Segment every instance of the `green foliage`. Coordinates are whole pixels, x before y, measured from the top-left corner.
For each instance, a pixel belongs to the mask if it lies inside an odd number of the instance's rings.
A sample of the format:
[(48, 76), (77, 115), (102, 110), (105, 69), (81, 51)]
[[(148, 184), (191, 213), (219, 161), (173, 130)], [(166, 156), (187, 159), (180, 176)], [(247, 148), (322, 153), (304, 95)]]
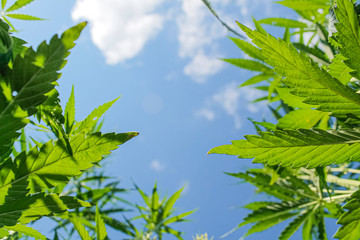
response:
[(61, 76), (58, 72), (65, 64), (65, 58), (69, 55), (69, 51), (74, 45), (73, 41), (77, 39), (81, 31), (85, 27), (86, 23), (82, 23), (65, 32), (60, 38), (56, 35), (51, 39), (49, 45), (45, 42), (41, 43), (36, 52), (31, 48), (27, 49), (23, 56), (17, 55), (13, 63), (11, 68), (4, 66), (1, 75), (0, 84), (3, 90), (0, 96), (1, 100), (0, 105), (0, 122), (4, 127), (0, 129), (1, 138), (0, 139), (0, 155), (6, 154), (10, 149), (14, 141), (19, 135), (17, 131), (23, 128), (29, 121), (28, 117), (32, 115), (36, 112), (35, 108), (42, 104), (47, 99), (46, 95), (54, 89), (54, 82)]
[[(174, 206), (176, 201), (179, 199), (182, 189), (181, 189), (168, 198), (160, 199), (156, 186), (154, 188), (150, 196), (143, 192), (139, 187), (135, 186), (141, 197), (144, 200), (145, 206), (134, 204), (127, 201), (118, 195), (129, 192), (129, 190), (118, 187), (119, 181), (109, 181), (111, 178), (90, 170), (84, 177), (77, 179), (75, 185), (71, 189), (76, 189), (76, 191), (71, 190), (65, 193), (67, 195), (75, 195), (77, 198), (90, 203), (93, 207), (82, 209), (78, 209), (68, 214), (56, 215), (53, 219), (59, 224), (54, 230), (64, 229), (68, 235), (63, 236), (63, 239), (72, 239), (75, 229), (82, 239), (107, 239), (106, 234), (105, 227), (114, 229), (129, 237), (129, 239), (149, 240), (154, 239), (166, 239), (167, 235), (172, 235), (181, 240), (182, 232), (173, 229), (171, 225), (178, 222), (186, 221), (185, 217), (189, 216), (193, 211), (186, 212), (178, 215), (174, 215), (175, 210)], [(123, 213), (124, 220), (114, 217), (115, 214)], [(128, 214), (135, 215), (133, 212), (138, 212), (139, 215), (129, 218), (125, 216)], [(142, 228), (138, 227), (139, 220), (143, 220), (144, 223)], [(68, 224), (72, 223), (73, 227)]]
[[(76, 215), (69, 215), (68, 210), (73, 209), (77, 211), (94, 206), (100, 195), (110, 199), (110, 194), (120, 190), (114, 189), (110, 185), (104, 189), (99, 189), (94, 202), (88, 202), (92, 199), (84, 197), (82, 201), (80, 196), (70, 196), (63, 192), (70, 180), (75, 177), (79, 177), (87, 170), (98, 164), (104, 157), (124, 143), (137, 135), (137, 132), (123, 133), (100, 133), (98, 120), (117, 99), (97, 109), (81, 122), (75, 122), (75, 99), (73, 90), (63, 113), (60, 103), (59, 95), (55, 87), (61, 75), (59, 71), (65, 66), (69, 54), (86, 23), (81, 23), (64, 32), (60, 37), (55, 34), (48, 43), (43, 41), (35, 51), (32, 47), (24, 47), (25, 42), (9, 33), (9, 26), (0, 20), (0, 136), (0, 232), (1, 238), (7, 237), (18, 238), (25, 236), (33, 237), (37, 239), (47, 239), (43, 235), (25, 225), (46, 216), (66, 216), (73, 222), (76, 229), (85, 235), (77, 221)], [(32, 138), (34, 145), (30, 143), (23, 128), (29, 123), (50, 133), (48, 142), (42, 143)], [(95, 230), (98, 239), (106, 239), (105, 221), (98, 210), (93, 214), (97, 226)], [(8, 17), (29, 18), (12, 12), (19, 9), (32, 2), (28, 0), (18, 0), (3, 12)], [(6, 1), (1, 1), (2, 9), (6, 7)], [(16, 149), (17, 141), (19, 141), (20, 153)], [(108, 194), (100, 192), (108, 189)]]
[(317, 172), (304, 169), (297, 170), (286, 168), (279, 168), (275, 169), (266, 167), (262, 169), (253, 169), (249, 170), (245, 173), (238, 173), (228, 174), (231, 176), (242, 179), (251, 184), (257, 187), (258, 191), (262, 192), (279, 199), (279, 201), (257, 202), (251, 203), (244, 207), (252, 211), (236, 229), (252, 223), (252, 226), (245, 235), (246, 236), (262, 231), (281, 223), (289, 219), (292, 219), (288, 225), (282, 232), (278, 239), (289, 239), (296, 230), (303, 224), (309, 224), (312, 229), (303, 228), (304, 239), (311, 239), (314, 231), (319, 232), (319, 226), (315, 224), (314, 220), (322, 211), (326, 210), (326, 217), (333, 218), (338, 218), (343, 212), (341, 208), (340, 203), (350, 195), (341, 190), (345, 188), (354, 189), (359, 185), (359, 181), (354, 182), (352, 186), (347, 185), (345, 180), (344, 182), (338, 181), (338, 177), (332, 173), (334, 169), (326, 168), (326, 181), (333, 186), (331, 193), (328, 193), (320, 183), (321, 179)]
[(146, 206), (135, 205), (141, 215), (134, 218), (134, 220), (139, 219), (145, 220), (145, 230), (139, 231), (136, 228), (132, 227), (132, 236), (136, 239), (143, 239), (146, 235), (145, 239), (157, 239), (162, 240), (165, 233), (170, 234), (174, 236), (178, 239), (184, 239), (181, 237), (182, 233), (170, 227), (169, 225), (174, 223), (186, 221), (185, 217), (189, 216), (191, 214), (197, 210), (194, 210), (182, 213), (178, 215), (173, 216), (174, 210), (174, 205), (180, 197), (180, 195), (184, 188), (180, 189), (167, 199), (166, 197), (160, 199), (157, 189), (156, 183), (152, 191), (152, 195), (149, 196), (142, 191), (139, 187), (135, 186), (137, 190), (140, 194)]
[[(252, 225), (245, 236), (265, 230), (285, 221), (290, 221), (280, 235), (278, 239), (290, 239), (295, 232), (301, 229), (303, 239), (328, 239), (325, 222), (326, 217), (338, 219), (338, 224), (342, 225), (334, 237), (340, 239), (359, 240), (359, 190), (359, 149), (360, 105), (359, 88), (360, 70), (359, 66), (360, 56), (359, 6), (350, 0), (337, 0), (335, 4), (329, 0), (305, 1), (284, 0), (279, 3), (296, 11), (302, 20), (297, 19), (271, 18), (255, 21), (255, 31), (238, 22), (238, 25), (252, 41), (253, 45), (241, 39), (230, 38), (250, 58), (242, 59), (224, 59), (237, 67), (261, 73), (242, 83), (240, 87), (253, 86), (267, 94), (255, 101), (267, 101), (277, 123), (252, 121), (259, 135), (246, 135), (244, 140), (234, 140), (232, 144), (215, 147), (209, 153), (234, 155), (240, 158), (251, 158), (253, 162), (262, 164), (263, 168), (250, 169), (243, 173), (228, 173), (233, 177), (239, 178), (255, 186), (258, 192), (271, 196), (271, 201), (253, 202), (246, 206), (251, 212), (236, 229), (248, 225)], [(269, 34), (261, 25), (270, 25), (284, 28), (283, 38), (276, 38)], [(331, 8), (335, 15), (330, 14), (330, 19), (325, 18)], [(312, 36), (305, 43), (305, 34)]]
[(6, 9), (7, 1), (8, 0), (1, 0), (1, 5), (2, 11), (1, 16), (4, 21), (11, 26), (12, 30), (16, 32), (16, 30), (11, 23), (9, 19), (10, 18), (20, 20), (44, 20), (44, 19), (34, 16), (26, 14), (18, 13), (12, 13), (26, 6), (34, 1), (35, 0), (17, 0), (11, 5), (7, 8)]
[(351, 197), (343, 208), (349, 210), (343, 214), (338, 220), (338, 224), (345, 225), (338, 229), (338, 230), (334, 237), (340, 239), (344, 239), (348, 240), (353, 239), (359, 239), (360, 237), (360, 229), (359, 231), (360, 218), (359, 211), (360, 211), (359, 207), (360, 201), (360, 192), (358, 189)]
[(211, 149), (209, 153), (220, 153), (233, 155), (237, 155), (241, 158), (255, 158), (253, 163), (263, 163), (273, 167), (275, 165), (284, 166), (313, 168), (320, 166), (326, 166), (332, 164), (338, 164), (346, 162), (350, 159), (354, 161), (360, 159), (359, 150), (360, 134), (358, 130), (353, 130), (325, 131), (318, 129), (311, 130), (303, 129), (295, 130), (288, 129), (284, 130), (277, 130), (273, 132), (261, 132), (261, 136), (251, 135), (246, 136), (247, 140), (232, 141), (232, 145), (225, 145)]
[(97, 239), (99, 240), (103, 240), (105, 239), (107, 235), (106, 231), (105, 224), (100, 214), (98, 207), (96, 207), (96, 212), (95, 216), (96, 228)]
[[(102, 160), (121, 145), (136, 136), (138, 132), (118, 133), (102, 133), (100, 130), (103, 123), (102, 116), (119, 98), (114, 99), (96, 108), (82, 121), (76, 121), (74, 86), (64, 109), (60, 103), (59, 92), (55, 88), (61, 75), (60, 71), (65, 65), (70, 52), (85, 26), (85, 21), (67, 30), (60, 36), (54, 35), (49, 42), (44, 41), (36, 48), (26, 46), (26, 42), (10, 33), (16, 31), (7, 18), (23, 20), (42, 20), (36, 17), (16, 12), (34, 1), (32, 0), (16, 0), (7, 8), (7, 0), (1, 0), (2, 20), (0, 20), (0, 186), (0, 239), (16, 239), (32, 237), (36, 239), (49, 239), (27, 225), (46, 216), (58, 223), (54, 230), (54, 239), (73, 239), (75, 231), (83, 239), (109, 240), (106, 229), (110, 227), (134, 239), (161, 239), (169, 234), (181, 239), (182, 233), (171, 228), (173, 223), (184, 221), (193, 211), (175, 215), (174, 205), (180, 196), (182, 188), (168, 199), (159, 200), (159, 196), (155, 187), (150, 198), (138, 188), (147, 205), (144, 207), (132, 204), (118, 195), (130, 191), (119, 187), (119, 182), (95, 170), (101, 164)], [(40, 132), (44, 132), (48, 140), (43, 142), (32, 137), (25, 128), (29, 124)], [(113, 214), (123, 214), (131, 209), (139, 211), (140, 216), (133, 218), (116, 219)], [(139, 231), (135, 222), (142, 218), (147, 224)]]

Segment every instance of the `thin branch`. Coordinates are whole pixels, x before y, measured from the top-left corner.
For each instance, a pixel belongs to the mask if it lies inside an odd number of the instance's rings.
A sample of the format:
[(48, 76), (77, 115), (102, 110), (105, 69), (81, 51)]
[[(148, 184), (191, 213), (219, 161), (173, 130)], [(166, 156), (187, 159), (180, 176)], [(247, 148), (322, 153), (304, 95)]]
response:
[(245, 37), (244, 36), (240, 34), (228, 25), (223, 21), (222, 21), (218, 15), (212, 7), (210, 2), (207, 0), (202, 0), (203, 2), (207, 7), (210, 11), (224, 27), (229, 31), (233, 33), (239, 37), (243, 39), (245, 39)]

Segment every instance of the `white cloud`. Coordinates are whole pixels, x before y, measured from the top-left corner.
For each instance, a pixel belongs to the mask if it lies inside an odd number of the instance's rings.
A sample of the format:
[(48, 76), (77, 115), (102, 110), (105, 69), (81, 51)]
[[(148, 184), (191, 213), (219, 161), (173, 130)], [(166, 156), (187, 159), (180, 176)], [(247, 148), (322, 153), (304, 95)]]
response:
[(271, 16), (274, 16), (278, 15), (274, 12), (274, 6), (276, 5), (273, 0), (235, 0), (235, 4), (239, 7), (241, 15), (244, 16), (248, 17), (255, 14), (257, 12), (261, 9), (261, 12), (264, 18)]
[(239, 102), (241, 95), (241, 93), (237, 87), (235, 82), (231, 82), (233, 83), (227, 85), (222, 91), (212, 96), (213, 101), (217, 103), (223, 107), (223, 109), (228, 113), (226, 114), (232, 115), (236, 114), (237, 110), (238, 110)]
[[(204, 83), (209, 77), (221, 71), (224, 65), (222, 61), (218, 60), (222, 54), (218, 50), (218, 40), (224, 38), (228, 33), (224, 26), (221, 25), (202, 2), (201, 0), (182, 0), (182, 14), (177, 18), (177, 23), (179, 31), (178, 36), (179, 46), (179, 56), (190, 60), (184, 69), (184, 73), (192, 78), (195, 82)], [(239, 29), (235, 22), (239, 17), (248, 21), (260, 8), (265, 17), (274, 14), (272, 10), (273, 0), (238, 0), (234, 1), (228, 0), (212, 0), (211, 2), (214, 9), (223, 20), (234, 29)]]
[(106, 58), (107, 63), (114, 64), (130, 59), (137, 55), (151, 38), (155, 37), (162, 28), (163, 22), (163, 16), (153, 12), (164, 0), (133, 0), (129, 1), (115, 0), (77, 0), (76, 4), (73, 10), (72, 15), (73, 20), (85, 19), (90, 22), (90, 28), (92, 39), (96, 46), (102, 51)]
[(214, 120), (215, 116), (215, 112), (210, 109), (206, 108), (203, 108), (201, 109), (195, 113), (196, 118), (197, 117), (204, 118), (210, 121)]
[(242, 125), (241, 123), (241, 119), (239, 115), (240, 114), (239, 109), (240, 100), (241, 96), (241, 93), (237, 87), (235, 82), (232, 82), (232, 83), (226, 86), (225, 87), (222, 91), (214, 95), (213, 94), (212, 100), (215, 104), (219, 105), (224, 109), (226, 113), (234, 118), (235, 126), (236, 129), (240, 129)]
[[(266, 108), (264, 103), (249, 104), (250, 102), (262, 96), (262, 93), (258, 90), (248, 87), (238, 88), (238, 84), (235, 82), (231, 82), (222, 89), (217, 93), (216, 93), (207, 100), (204, 107), (195, 114), (196, 117), (202, 117), (210, 121), (216, 117), (216, 113), (219, 113), (218, 109), (225, 112), (227, 115), (232, 117), (234, 121), (234, 125), (236, 129), (240, 129), (242, 126), (241, 118), (242, 120), (243, 111), (248, 111), (254, 113), (256, 113)], [(206, 113), (211, 113), (211, 117), (210, 119)]]
[(214, 57), (208, 56), (204, 54), (201, 52), (195, 54), (189, 64), (185, 67), (184, 72), (187, 75), (192, 76), (194, 81), (198, 83), (202, 83), (206, 82), (206, 77), (210, 75), (214, 75), (215, 74), (221, 70), (223, 66), (223, 62), (222, 62)]
[[(223, 63), (217, 59), (221, 56), (216, 50), (217, 47), (215, 41), (220, 38), (226, 36), (226, 31), (211, 15), (209, 11), (203, 3), (199, 0), (182, 0), (182, 13), (177, 20), (178, 30), (179, 28), (178, 40), (180, 45), (179, 56), (183, 58), (187, 58), (191, 59), (187, 66), (185, 67), (184, 72), (185, 74), (190, 76), (197, 82), (201, 83), (205, 82), (207, 77), (215, 74), (222, 69)], [(205, 51), (208, 54), (204, 54)]]
[(158, 160), (153, 160), (152, 162), (151, 160), (150, 167), (150, 168), (157, 172), (161, 172), (165, 170), (166, 166), (165, 168), (165, 165)]
[[(208, 77), (218, 73), (224, 66), (223, 62), (217, 59), (223, 57), (217, 40), (223, 39), (229, 32), (220, 24), (200, 0), (180, 0), (168, 2), (164, 0), (133, 0), (129, 1), (119, 0), (77, 0), (72, 13), (72, 18), (76, 21), (83, 19), (89, 21), (91, 36), (94, 43), (103, 53), (106, 58), (107, 63), (112, 64), (120, 63), (133, 58), (139, 54), (150, 40), (156, 37), (163, 28), (165, 21), (176, 24), (178, 28), (177, 38), (179, 43), (178, 56), (188, 61), (184, 69), (184, 74), (189, 76), (197, 82), (202, 83), (206, 81)], [(268, 0), (212, 0), (212, 5), (223, 20), (236, 29), (235, 19), (248, 19), (261, 8), (261, 10), (267, 12), (271, 11), (272, 1)]]

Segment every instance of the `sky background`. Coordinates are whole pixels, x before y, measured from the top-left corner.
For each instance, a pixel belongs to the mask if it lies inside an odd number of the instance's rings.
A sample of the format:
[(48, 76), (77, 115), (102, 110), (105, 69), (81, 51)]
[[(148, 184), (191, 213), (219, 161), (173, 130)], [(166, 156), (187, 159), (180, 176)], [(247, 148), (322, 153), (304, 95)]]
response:
[[(34, 46), (56, 33), (60, 33), (77, 23), (85, 20), (89, 23), (71, 54), (67, 65), (64, 69), (59, 88), (62, 104), (66, 102), (73, 84), (75, 89), (77, 119), (81, 120), (96, 107), (121, 95), (122, 96), (106, 114), (103, 132), (118, 132), (137, 131), (140, 135), (119, 148), (106, 161), (105, 172), (122, 180), (122, 187), (132, 188), (132, 180), (149, 194), (156, 181), (161, 194), (170, 195), (186, 184), (184, 193), (176, 206), (180, 213), (198, 208), (197, 212), (189, 217), (193, 222), (180, 224), (174, 228), (187, 232), (183, 239), (189, 239), (196, 234), (207, 233), (217, 239), (241, 222), (248, 212), (240, 207), (257, 199), (254, 188), (247, 184), (238, 184), (237, 180), (223, 173), (244, 171), (251, 166), (250, 160), (242, 160), (235, 157), (218, 155), (205, 155), (210, 149), (255, 132), (247, 117), (260, 121), (265, 118), (272, 120), (265, 104), (248, 104), (263, 94), (250, 88), (238, 88), (239, 85), (254, 74), (225, 63), (220, 58), (244, 58), (243, 54), (226, 36), (232, 36), (212, 15), (200, 0), (76, 0), (38, 0), (22, 11), (48, 20), (39, 22), (13, 22), (19, 31), (18, 35)], [(270, 0), (212, 0), (213, 6), (223, 20), (236, 29), (235, 19), (252, 27), (251, 18), (259, 19), (276, 16), (294, 18), (295, 14)], [(247, 239), (269, 239), (269, 233), (274, 239), (281, 233), (279, 228), (255, 235)], [(238, 239), (247, 231), (246, 226), (225, 239)], [(125, 197), (129, 200), (142, 203), (135, 192)], [(272, 33), (282, 36), (280, 29), (272, 28)], [(110, 236), (116, 239), (116, 233), (110, 230)], [(39, 229), (46, 228), (40, 224)], [(301, 239), (300, 235), (294, 238)]]

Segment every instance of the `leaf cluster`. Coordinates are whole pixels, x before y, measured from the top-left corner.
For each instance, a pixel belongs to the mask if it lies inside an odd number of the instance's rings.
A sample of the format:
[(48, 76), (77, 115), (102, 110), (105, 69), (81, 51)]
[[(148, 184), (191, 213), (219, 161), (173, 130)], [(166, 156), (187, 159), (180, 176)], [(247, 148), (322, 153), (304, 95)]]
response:
[[(1, 238), (19, 238), (23, 236), (29, 236), (38, 239), (47, 239), (43, 235), (26, 225), (45, 216), (69, 215), (68, 210), (73, 209), (77, 210), (95, 205), (96, 200), (91, 201), (83, 196), (68, 195), (62, 192), (72, 178), (81, 176), (83, 172), (91, 168), (123, 143), (138, 135), (136, 132), (122, 133), (100, 133), (101, 122), (97, 121), (117, 99), (101, 106), (93, 111), (87, 118), (79, 122), (75, 122), (75, 100), (73, 90), (64, 112), (60, 104), (59, 95), (55, 87), (61, 75), (59, 71), (65, 66), (69, 54), (87, 23), (81, 23), (67, 30), (60, 36), (54, 35), (49, 42), (44, 41), (35, 49), (25, 46), (26, 42), (13, 36), (7, 23), (0, 21), (0, 136), (0, 232)], [(24, 129), (27, 125), (32, 125), (36, 128), (48, 132), (48, 141), (42, 142), (26, 136)], [(97, 239), (105, 239), (106, 235), (104, 221), (96, 210), (95, 216)], [(7, 14), (19, 9), (31, 2), (18, 0), (4, 12)], [(82, 232), (76, 219), (70, 220), (78, 230)], [(6, 6), (6, 1), (2, 1), (2, 8)], [(117, 190), (111, 189), (112, 193)]]
[[(229, 38), (248, 56), (244, 58), (223, 59), (233, 65), (258, 73), (243, 83), (239, 87), (252, 86), (266, 94), (255, 101), (267, 101), (276, 122), (260, 121), (251, 120), (258, 134), (254, 135), (246, 135), (245, 139), (232, 141), (231, 144), (215, 147), (209, 153), (234, 155), (240, 158), (254, 159), (253, 163), (262, 164), (263, 168), (251, 169), (243, 173), (229, 173), (230, 176), (238, 178), (255, 186), (258, 192), (271, 196), (275, 201), (263, 201), (250, 203), (246, 206), (251, 212), (235, 229), (252, 224), (245, 236), (268, 229), (282, 222), (291, 220), (278, 239), (289, 239), (301, 226), (303, 239), (327, 239), (325, 218), (335, 218), (342, 226), (333, 237), (340, 239), (360, 239), (357, 229), (359, 217), (358, 192), (360, 136), (359, 131), (360, 100), (359, 67), (360, 45), (359, 6), (350, 0), (337, 0), (336, 4), (329, 0), (301, 1), (284, 0), (277, 3), (295, 10), (301, 20), (280, 18), (254, 19), (255, 30), (240, 23), (237, 24), (253, 43), (240, 38)], [(263, 25), (271, 25), (285, 29), (282, 38), (275, 38), (264, 29)]]
[(7, 0), (1, 0), (1, 7), (2, 11), (1, 16), (4, 21), (11, 27), (13, 31), (17, 31), (16, 30), (13, 25), (8, 18), (12, 19), (21, 20), (28, 20), (33, 21), (44, 20), (44, 19), (34, 16), (28, 14), (18, 13), (17, 11), (28, 5), (34, 1), (35, 0), (17, 0), (12, 4), (8, 7), (6, 7), (7, 5)]

